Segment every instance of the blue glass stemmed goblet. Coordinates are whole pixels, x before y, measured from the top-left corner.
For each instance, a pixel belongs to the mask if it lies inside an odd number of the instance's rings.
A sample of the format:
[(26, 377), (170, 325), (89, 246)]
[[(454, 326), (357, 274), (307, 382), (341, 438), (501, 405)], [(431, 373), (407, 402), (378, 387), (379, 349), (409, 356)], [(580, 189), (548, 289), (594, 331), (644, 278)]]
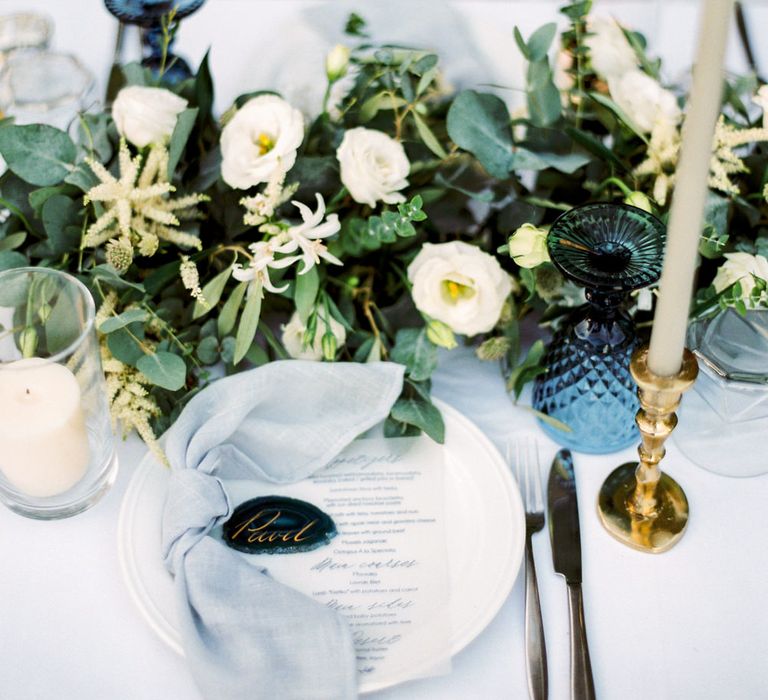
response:
[(206, 0), (104, 0), (107, 9), (123, 23), (137, 25), (141, 28), (144, 57), (141, 64), (158, 74), (163, 69), (163, 81), (174, 85), (191, 76), (191, 69), (185, 60), (172, 53), (172, 40), (163, 62), (163, 41), (162, 18), (174, 10), (174, 23), (198, 10)]
[(655, 283), (660, 275), (665, 238), (665, 226), (649, 212), (624, 204), (594, 203), (575, 208), (561, 215), (549, 229), (547, 244), (552, 262), (564, 276), (585, 287), (587, 303), (575, 310), (554, 336), (543, 359), (547, 371), (536, 379), (533, 392), (533, 408), (569, 426), (570, 433), (542, 420), (540, 425), (554, 440), (575, 450), (592, 453), (608, 453), (627, 447), (638, 439), (634, 417), (639, 407), (635, 383), (629, 372), (630, 357), (637, 344), (634, 323), (623, 308), (627, 293)]

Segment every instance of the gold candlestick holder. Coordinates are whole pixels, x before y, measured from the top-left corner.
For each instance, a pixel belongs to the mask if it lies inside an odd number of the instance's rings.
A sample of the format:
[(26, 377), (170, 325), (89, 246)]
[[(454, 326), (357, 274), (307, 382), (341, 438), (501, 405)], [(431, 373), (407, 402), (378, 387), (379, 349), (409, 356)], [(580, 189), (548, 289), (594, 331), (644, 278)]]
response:
[(698, 373), (698, 366), (694, 354), (684, 349), (683, 363), (679, 374), (668, 377), (656, 376), (647, 366), (648, 346), (637, 349), (631, 358), (630, 371), (637, 384), (641, 407), (635, 418), (641, 434), (641, 443), (637, 450), (641, 461), (625, 463), (613, 471), (602, 485), (598, 499), (598, 513), (603, 524), (611, 535), (623, 543), (642, 551), (658, 553), (668, 550), (681, 538), (688, 521), (689, 509), (687, 498), (678, 483), (660, 470), (659, 464), (665, 454), (664, 443), (677, 424), (676, 410), (684, 392), (692, 386)]

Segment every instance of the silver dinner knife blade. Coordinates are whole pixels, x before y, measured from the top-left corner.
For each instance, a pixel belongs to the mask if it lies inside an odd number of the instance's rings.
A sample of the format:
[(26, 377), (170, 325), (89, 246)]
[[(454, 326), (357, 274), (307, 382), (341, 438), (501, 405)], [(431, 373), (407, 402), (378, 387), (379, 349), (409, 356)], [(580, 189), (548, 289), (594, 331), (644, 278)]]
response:
[(595, 693), (585, 627), (582, 592), (581, 588), (582, 578), (580, 531), (577, 500), (572, 455), (568, 449), (558, 451), (551, 467), (548, 484), (548, 517), (555, 572), (565, 576), (569, 597), (571, 677), (571, 699), (576, 700), (594, 700)]

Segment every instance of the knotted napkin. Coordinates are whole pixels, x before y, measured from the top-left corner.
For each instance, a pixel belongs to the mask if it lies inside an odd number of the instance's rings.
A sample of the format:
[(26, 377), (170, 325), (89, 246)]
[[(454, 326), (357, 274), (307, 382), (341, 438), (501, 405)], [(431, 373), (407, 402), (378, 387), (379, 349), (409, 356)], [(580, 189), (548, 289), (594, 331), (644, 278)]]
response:
[(228, 497), (224, 478), (249, 479), (277, 483), (297, 482), (323, 467), (356, 437), (383, 419), (401, 391), (403, 367), (394, 363), (356, 364), (283, 361), (219, 380), (191, 400), (168, 433), (166, 448), (172, 471), (162, 527), (164, 563), (175, 579), (179, 629), (191, 672), (207, 700), (238, 700), (260, 698), (287, 700), (344, 700), (357, 697), (355, 653), (349, 629), (341, 615), (271, 578), (269, 573), (210, 535), (211, 530), (230, 516), (234, 506)]

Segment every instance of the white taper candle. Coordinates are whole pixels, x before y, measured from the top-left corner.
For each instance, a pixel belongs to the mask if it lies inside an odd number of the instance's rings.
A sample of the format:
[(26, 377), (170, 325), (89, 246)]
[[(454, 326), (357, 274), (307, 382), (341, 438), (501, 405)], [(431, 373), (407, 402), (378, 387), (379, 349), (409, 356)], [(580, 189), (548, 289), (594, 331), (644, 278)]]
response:
[(681, 367), (704, 209), (708, 190), (708, 182), (714, 127), (720, 111), (723, 76), (723, 61), (735, 0), (704, 0), (689, 106), (684, 125), (680, 159), (669, 221), (667, 240), (658, 301), (652, 331), (648, 357), (648, 368), (659, 376), (677, 375)]

